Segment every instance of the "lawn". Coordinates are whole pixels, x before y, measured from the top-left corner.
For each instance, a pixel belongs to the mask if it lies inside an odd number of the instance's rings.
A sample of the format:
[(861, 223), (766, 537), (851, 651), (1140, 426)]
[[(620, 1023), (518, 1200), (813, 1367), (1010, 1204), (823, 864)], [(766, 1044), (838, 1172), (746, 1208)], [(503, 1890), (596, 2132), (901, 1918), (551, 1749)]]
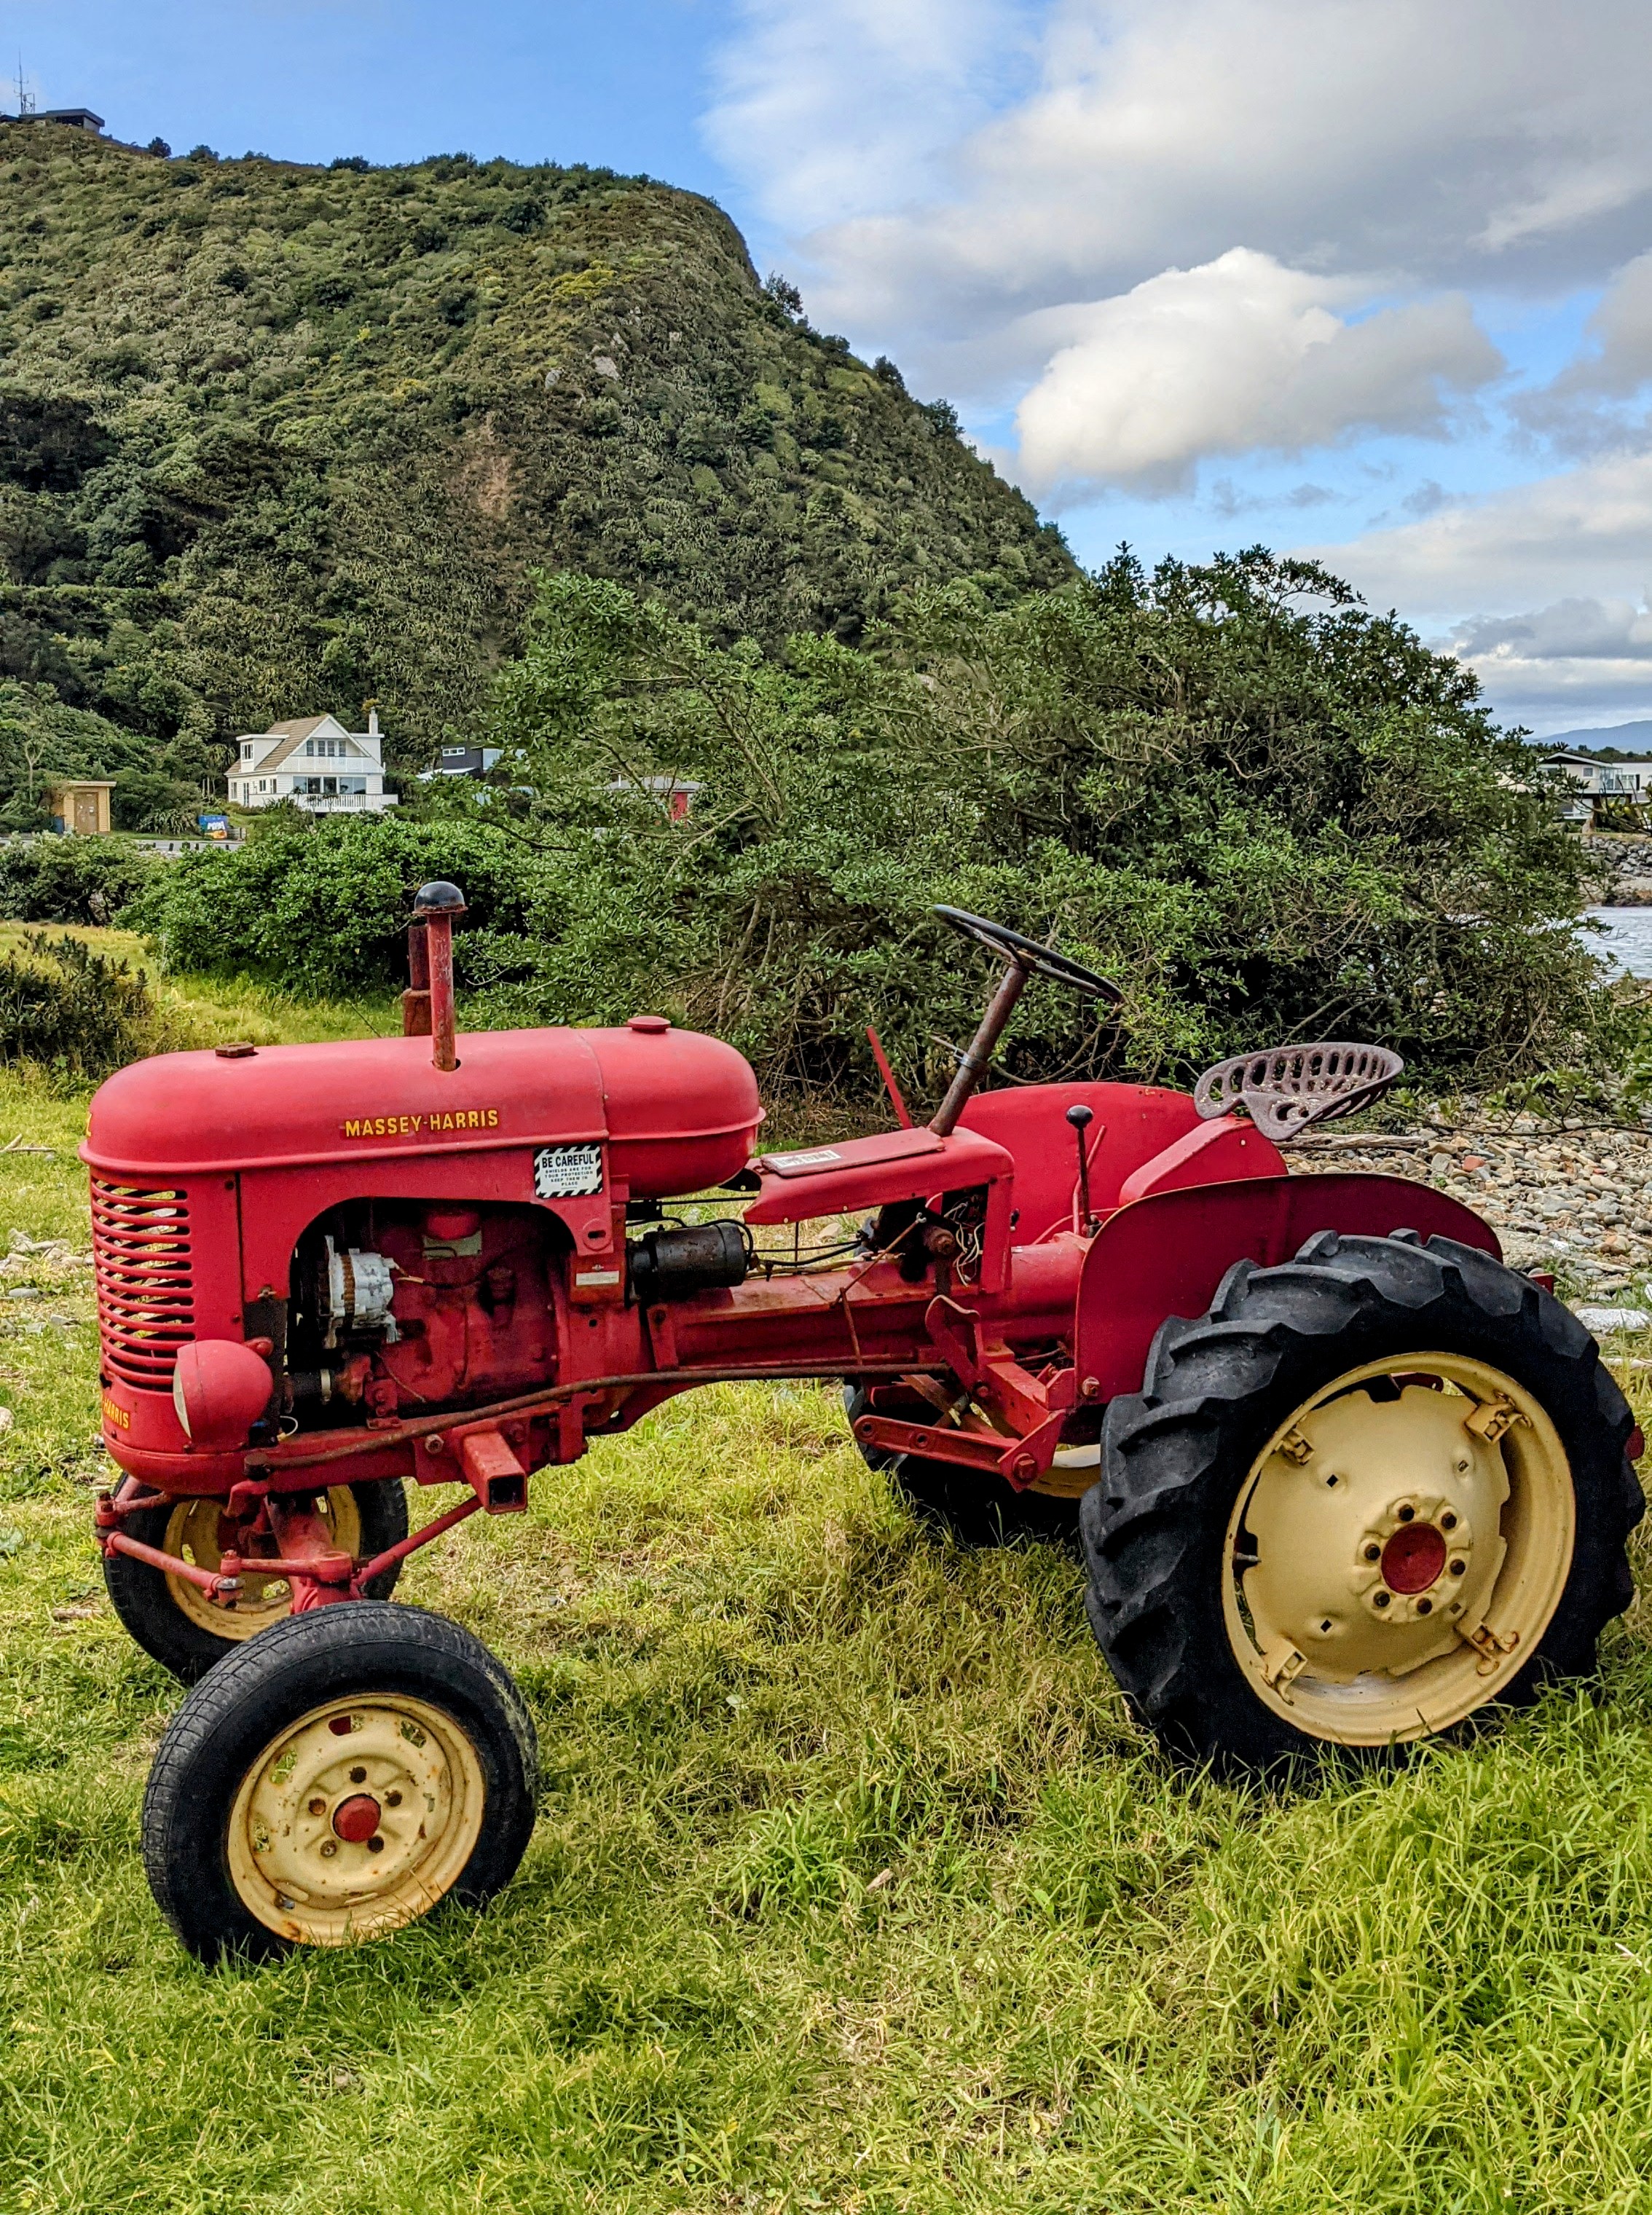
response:
[[(1610, 1633), (1602, 1681), (1391, 1781), (1255, 1797), (1168, 1772), (1130, 1727), (1084, 1624), (1075, 1562), (1047, 1547), (966, 1555), (927, 1535), (862, 1464), (826, 1391), (719, 1390), (668, 1407), (563, 1475), (539, 1478), (527, 1518), (476, 1519), (410, 1567), (401, 1596), (455, 1614), (501, 1653), (531, 1701), (544, 1751), (543, 1813), (521, 1875), (487, 1915), (441, 1920), (356, 1951), (210, 1975), (180, 1953), (149, 1900), (136, 1845), (144, 1774), (181, 1690), (127, 1641), (102, 1600), (87, 1509), (107, 1470), (95, 1438), (95, 1349), (77, 1142), (86, 1101), (0, 1075), (0, 1135), (52, 1150), (1, 1154), (0, 1399), (15, 1417), (0, 1439), (0, 2209), (24, 2211), (603, 2210), (605, 2215), (753, 2209), (1161, 2211), (1594, 2211), (1652, 2207), (1652, 1658), (1639, 1614)], [(296, 1017), (274, 1002), (202, 988), (192, 1004), (227, 1035), (292, 1035)], [(386, 1010), (320, 1010), (316, 1032), (391, 1028)]]

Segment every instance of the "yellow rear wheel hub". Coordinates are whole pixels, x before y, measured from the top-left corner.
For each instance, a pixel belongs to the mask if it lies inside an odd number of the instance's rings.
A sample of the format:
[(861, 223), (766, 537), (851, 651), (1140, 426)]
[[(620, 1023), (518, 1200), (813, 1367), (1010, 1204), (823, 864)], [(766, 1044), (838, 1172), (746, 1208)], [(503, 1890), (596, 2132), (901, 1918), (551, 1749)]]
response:
[(1309, 1736), (1356, 1746), (1384, 1744), (1444, 1730), (1494, 1699), (1528, 1659), (1553, 1616), (1572, 1562), (1575, 1514), (1569, 1464), (1552, 1422), (1531, 1393), (1490, 1365), (1448, 1353), (1422, 1353), (1348, 1371), (1296, 1409), (1252, 1465), (1228, 1524), (1223, 1568), (1224, 1611), (1231, 1644), (1255, 1692), (1274, 1711)]
[(227, 1846), (230, 1878), (242, 1901), (259, 1922), (292, 1941), (318, 1946), (341, 1946), (403, 1926), (435, 1906), (463, 1874), (480, 1836), (486, 1793), (475, 1746), (455, 1720), (427, 1703), (399, 1694), (377, 1694), (329, 1703), (303, 1715), (265, 1747), (240, 1786), (230, 1815)]
[[(261, 1576), (249, 1565), (242, 1571), (242, 1591), (233, 1607), (217, 1604), (193, 1582), (170, 1573), (165, 1577), (172, 1601), (187, 1618), (219, 1640), (241, 1643), (288, 1617), (292, 1604), (291, 1588), (285, 1579)], [(168, 1519), (163, 1549), (214, 1573), (224, 1557), (222, 1502), (205, 1498), (178, 1502)], [(316, 1506), (339, 1549), (358, 1558), (361, 1545), (361, 1514), (351, 1488), (341, 1485), (318, 1496)]]

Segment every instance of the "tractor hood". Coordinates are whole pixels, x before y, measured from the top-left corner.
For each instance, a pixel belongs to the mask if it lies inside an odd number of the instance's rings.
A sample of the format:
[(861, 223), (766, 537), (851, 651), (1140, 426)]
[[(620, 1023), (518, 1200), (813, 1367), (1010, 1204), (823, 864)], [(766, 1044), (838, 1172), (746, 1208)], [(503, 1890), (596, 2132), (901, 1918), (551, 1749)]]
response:
[(731, 1175), (746, 1163), (762, 1116), (755, 1079), (746, 1060), (726, 1043), (645, 1015), (617, 1028), (552, 1029), (463, 1034), (456, 1071), (436, 1070), (428, 1037), (192, 1052), (159, 1056), (120, 1071), (94, 1095), (83, 1157), (103, 1175), (197, 1175), (456, 1150), (605, 1141), (611, 1150), (610, 1178), (651, 1196), (697, 1189)]

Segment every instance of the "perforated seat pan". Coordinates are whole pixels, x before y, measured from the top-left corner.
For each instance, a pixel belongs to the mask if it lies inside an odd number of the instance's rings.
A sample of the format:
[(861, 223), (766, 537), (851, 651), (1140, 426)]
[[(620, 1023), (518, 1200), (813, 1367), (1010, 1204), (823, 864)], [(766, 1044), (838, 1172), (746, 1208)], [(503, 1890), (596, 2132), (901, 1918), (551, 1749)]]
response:
[(1257, 1128), (1275, 1143), (1286, 1142), (1316, 1124), (1352, 1113), (1375, 1101), (1403, 1071), (1403, 1058), (1385, 1047), (1342, 1041), (1276, 1047), (1228, 1058), (1203, 1073), (1194, 1088), (1194, 1099), (1200, 1117), (1213, 1120), (1242, 1105)]

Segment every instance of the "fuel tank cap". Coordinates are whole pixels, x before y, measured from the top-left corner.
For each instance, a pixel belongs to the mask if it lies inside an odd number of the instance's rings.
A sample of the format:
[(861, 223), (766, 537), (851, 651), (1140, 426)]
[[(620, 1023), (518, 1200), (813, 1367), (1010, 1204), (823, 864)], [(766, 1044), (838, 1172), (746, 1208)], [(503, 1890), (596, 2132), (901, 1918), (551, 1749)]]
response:
[(628, 1019), (626, 1028), (630, 1031), (648, 1034), (663, 1034), (672, 1028), (668, 1018), (652, 1014), (638, 1014)]

